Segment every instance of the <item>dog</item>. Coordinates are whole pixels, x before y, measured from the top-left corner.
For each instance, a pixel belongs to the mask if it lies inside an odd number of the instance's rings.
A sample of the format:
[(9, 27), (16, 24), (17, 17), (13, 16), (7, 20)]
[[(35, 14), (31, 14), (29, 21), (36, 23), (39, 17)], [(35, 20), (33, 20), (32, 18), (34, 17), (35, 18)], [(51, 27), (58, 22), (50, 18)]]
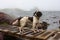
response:
[(21, 26), (19, 28), (20, 32), (23, 30), (24, 26), (31, 24), (32, 26), (33, 31), (35, 32), (36, 25), (39, 23), (39, 19), (42, 15), (43, 14), (39, 11), (35, 11), (33, 15), (33, 17), (23, 16), (25, 17), (20, 17), (13, 21), (12, 24), (12, 25), (16, 25)]

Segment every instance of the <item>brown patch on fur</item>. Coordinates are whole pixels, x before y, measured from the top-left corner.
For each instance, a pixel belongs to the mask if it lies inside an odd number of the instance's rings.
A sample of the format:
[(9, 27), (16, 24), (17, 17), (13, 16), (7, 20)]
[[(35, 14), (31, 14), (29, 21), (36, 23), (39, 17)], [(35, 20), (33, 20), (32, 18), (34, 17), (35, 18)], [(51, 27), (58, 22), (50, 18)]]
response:
[(28, 18), (32, 23), (33, 21), (33, 17), (28, 17)]

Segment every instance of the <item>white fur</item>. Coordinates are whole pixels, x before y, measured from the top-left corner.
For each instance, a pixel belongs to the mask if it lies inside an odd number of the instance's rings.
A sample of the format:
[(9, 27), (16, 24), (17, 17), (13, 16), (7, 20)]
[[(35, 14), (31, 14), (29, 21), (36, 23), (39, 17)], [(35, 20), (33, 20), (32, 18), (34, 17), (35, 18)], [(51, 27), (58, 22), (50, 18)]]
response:
[(36, 24), (40, 22), (39, 21), (34, 15), (33, 18), (33, 31), (35, 31)]
[(21, 31), (26, 24), (28, 20), (28, 17), (26, 16), (24, 17), (20, 20), (20, 27), (21, 25), (20, 29), (19, 27), (20, 33)]
[(27, 16), (23, 17), (20, 21), (20, 23), (21, 27), (25, 26), (26, 22), (28, 21), (28, 17)]

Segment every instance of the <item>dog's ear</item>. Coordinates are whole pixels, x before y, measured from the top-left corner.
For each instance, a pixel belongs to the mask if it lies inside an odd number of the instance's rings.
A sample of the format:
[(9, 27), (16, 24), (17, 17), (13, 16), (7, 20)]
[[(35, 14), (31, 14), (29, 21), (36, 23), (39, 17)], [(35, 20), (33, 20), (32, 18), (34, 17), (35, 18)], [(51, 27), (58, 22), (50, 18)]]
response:
[(36, 13), (36, 10), (33, 15), (34, 17)]

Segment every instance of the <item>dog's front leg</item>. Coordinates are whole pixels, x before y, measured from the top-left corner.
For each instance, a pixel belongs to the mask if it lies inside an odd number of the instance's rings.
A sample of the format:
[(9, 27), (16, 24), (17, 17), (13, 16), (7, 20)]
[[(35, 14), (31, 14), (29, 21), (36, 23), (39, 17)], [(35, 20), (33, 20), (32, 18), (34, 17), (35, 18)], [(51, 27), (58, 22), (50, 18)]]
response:
[(25, 27), (22, 26), (20, 27), (19, 28), (20, 33), (23, 33), (24, 30), (22, 29)]
[(36, 23), (33, 23), (33, 25), (32, 29), (34, 32), (35, 34), (36, 32)]
[(23, 31), (23, 27), (25, 27), (21, 25), (19, 28), (20, 33), (24, 32)]
[(23, 28), (19, 27), (19, 31), (21, 34), (22, 30), (22, 29)]
[(37, 25), (39, 21), (34, 15), (33, 18), (33, 28), (32, 29), (35, 33), (37, 31), (36, 28), (37, 28), (36, 25)]

